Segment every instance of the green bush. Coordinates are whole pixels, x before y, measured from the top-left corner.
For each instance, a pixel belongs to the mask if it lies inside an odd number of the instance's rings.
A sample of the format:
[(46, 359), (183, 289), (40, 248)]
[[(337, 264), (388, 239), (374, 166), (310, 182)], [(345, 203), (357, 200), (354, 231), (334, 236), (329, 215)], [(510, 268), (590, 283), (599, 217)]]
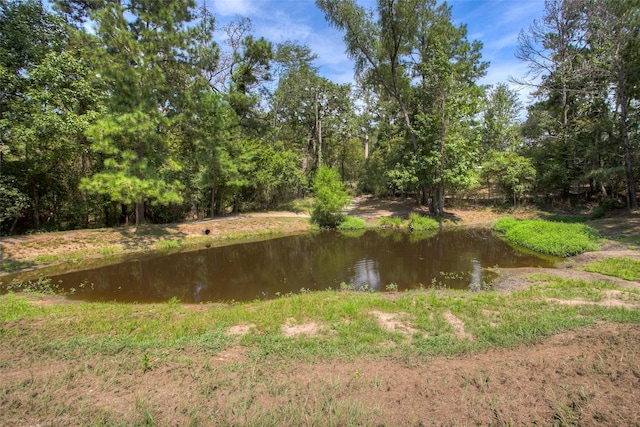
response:
[(409, 228), (414, 231), (422, 231), (431, 230), (439, 227), (439, 223), (435, 219), (428, 217), (422, 216), (416, 213), (412, 213), (409, 217)]
[(347, 204), (350, 198), (348, 193), (344, 185), (341, 181), (339, 173), (333, 169), (323, 166), (317, 171), (313, 185), (315, 196), (311, 218), (314, 223), (322, 227), (336, 227), (342, 220), (343, 216), (341, 212), (343, 207)]
[(572, 223), (559, 223), (540, 220), (519, 220), (512, 218), (504, 218), (497, 221), (494, 225), (494, 230), (504, 234), (508, 241), (539, 253), (562, 257), (576, 255), (584, 252), (599, 249), (596, 244), (597, 232), (592, 228), (584, 224)]
[(342, 220), (337, 227), (340, 230), (358, 230), (366, 228), (366, 223), (363, 219), (355, 217), (349, 216), (345, 216)]

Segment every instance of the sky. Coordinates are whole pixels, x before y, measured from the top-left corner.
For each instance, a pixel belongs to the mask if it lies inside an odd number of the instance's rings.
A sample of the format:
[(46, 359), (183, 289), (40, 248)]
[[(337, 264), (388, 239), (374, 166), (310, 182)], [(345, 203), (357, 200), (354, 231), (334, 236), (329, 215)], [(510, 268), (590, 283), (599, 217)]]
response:
[[(328, 25), (323, 14), (315, 5), (314, 0), (206, 0), (208, 6), (215, 16), (219, 26), (241, 17), (250, 17), (253, 27), (253, 36), (263, 37), (275, 44), (287, 41), (292, 41), (309, 46), (318, 57), (315, 65), (319, 67), (320, 74), (336, 83), (349, 83), (354, 81), (353, 64), (345, 53), (345, 46), (342, 33)], [(511, 88), (519, 91), (521, 100), (524, 104), (528, 104), (529, 88), (522, 88), (508, 81), (510, 76), (523, 77), (527, 70), (527, 65), (515, 58), (518, 34), (522, 30), (526, 31), (535, 19), (540, 19), (544, 9), (544, 0), (451, 0), (447, 2), (451, 7), (455, 25), (466, 24), (468, 40), (480, 40), (483, 44), (483, 60), (490, 63), (487, 75), (478, 83), (493, 85), (500, 82), (508, 83)], [(367, 8), (375, 7), (376, 0), (358, 0), (359, 4)]]

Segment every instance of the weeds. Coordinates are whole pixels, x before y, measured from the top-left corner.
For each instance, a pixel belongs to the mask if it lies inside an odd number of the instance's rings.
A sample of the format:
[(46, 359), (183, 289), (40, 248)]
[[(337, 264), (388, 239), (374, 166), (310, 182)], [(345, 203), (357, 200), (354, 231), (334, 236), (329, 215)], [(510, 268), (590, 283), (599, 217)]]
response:
[(345, 216), (342, 220), (337, 227), (338, 230), (358, 230), (365, 229), (367, 225), (363, 219), (351, 216)]
[(381, 217), (378, 222), (378, 226), (381, 228), (402, 228), (403, 224), (403, 222), (402, 218), (395, 216), (391, 216), (393, 217)]
[(596, 230), (584, 224), (570, 223), (560, 223), (541, 220), (518, 220), (507, 216), (495, 222), (494, 229), (505, 236), (507, 240), (515, 244), (539, 253), (562, 257), (570, 256), (599, 249), (596, 244), (597, 234)]
[(413, 231), (424, 231), (431, 230), (439, 228), (439, 223), (435, 219), (428, 217), (423, 216), (416, 213), (412, 213), (409, 217), (409, 223), (408, 228)]
[(154, 246), (159, 249), (169, 249), (180, 248), (181, 246), (181, 242), (180, 240), (172, 239), (164, 239), (166, 240), (161, 240), (154, 243)]

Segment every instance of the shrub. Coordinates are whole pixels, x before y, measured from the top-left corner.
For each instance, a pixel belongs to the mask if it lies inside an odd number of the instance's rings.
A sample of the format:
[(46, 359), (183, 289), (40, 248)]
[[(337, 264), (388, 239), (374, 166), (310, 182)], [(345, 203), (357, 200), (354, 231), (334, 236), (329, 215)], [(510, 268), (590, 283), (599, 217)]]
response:
[(584, 252), (599, 249), (596, 244), (597, 232), (592, 228), (584, 224), (572, 223), (558, 223), (541, 220), (517, 220), (513, 218), (504, 218), (494, 223), (494, 230), (504, 234), (508, 241), (539, 253), (562, 257), (576, 255)]
[(317, 171), (313, 186), (315, 194), (311, 219), (315, 223), (322, 227), (335, 227), (340, 223), (343, 217), (341, 213), (342, 209), (349, 201), (349, 195), (344, 185), (341, 181), (340, 176), (337, 171), (324, 166)]
[(425, 217), (420, 215), (416, 213), (412, 213), (409, 217), (409, 228), (414, 231), (422, 231), (431, 230), (439, 227), (439, 223), (434, 219), (429, 217)]

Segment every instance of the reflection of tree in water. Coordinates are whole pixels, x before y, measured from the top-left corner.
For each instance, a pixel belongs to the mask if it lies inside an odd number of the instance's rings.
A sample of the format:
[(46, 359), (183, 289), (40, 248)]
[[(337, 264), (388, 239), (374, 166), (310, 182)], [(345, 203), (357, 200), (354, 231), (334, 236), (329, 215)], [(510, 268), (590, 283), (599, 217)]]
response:
[(363, 259), (356, 262), (353, 268), (354, 273), (349, 282), (357, 289), (365, 287), (371, 290), (380, 291), (382, 283), (377, 261), (370, 259)]

